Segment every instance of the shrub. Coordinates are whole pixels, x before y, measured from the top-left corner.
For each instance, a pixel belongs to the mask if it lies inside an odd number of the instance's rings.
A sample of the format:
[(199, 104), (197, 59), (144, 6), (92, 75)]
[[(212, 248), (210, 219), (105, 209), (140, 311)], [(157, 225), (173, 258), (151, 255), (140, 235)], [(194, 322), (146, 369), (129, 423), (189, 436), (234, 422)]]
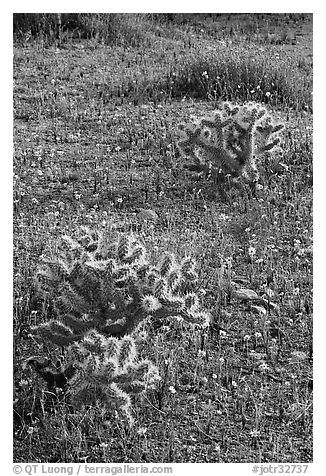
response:
[(160, 78), (153, 92), (163, 90), (172, 98), (190, 97), (207, 100), (252, 101), (263, 102), (275, 106), (286, 106), (300, 110), (312, 109), (312, 83), (310, 74), (304, 74), (297, 68), (297, 64), (293, 58), (285, 53), (260, 51), (263, 49), (248, 45), (244, 46), (219, 45), (212, 51), (200, 51), (183, 56), (164, 78)]
[(70, 37), (74, 37), (94, 40), (108, 44), (125, 44), (131, 46), (141, 46), (146, 40), (146, 35), (139, 24), (139, 20), (143, 17), (140, 13), (135, 15), (108, 13), (104, 14), (98, 13), (63, 13), (59, 14), (47, 13), (18, 13), (13, 15), (13, 25), (14, 39), (17, 41), (23, 41), (27, 39), (36, 39), (41, 38), (51, 45), (58, 40), (60, 43)]

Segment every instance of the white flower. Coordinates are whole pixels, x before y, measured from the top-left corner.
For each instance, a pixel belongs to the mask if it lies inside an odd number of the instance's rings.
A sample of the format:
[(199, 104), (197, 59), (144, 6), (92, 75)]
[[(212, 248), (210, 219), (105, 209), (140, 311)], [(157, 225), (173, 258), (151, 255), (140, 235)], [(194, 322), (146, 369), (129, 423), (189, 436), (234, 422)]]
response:
[(176, 389), (172, 386), (171, 387), (170, 385), (169, 390), (172, 394), (175, 394), (176, 393)]
[(268, 367), (267, 363), (264, 362), (260, 364), (259, 367), (258, 367), (261, 372), (263, 372), (267, 371), (269, 367)]
[(250, 246), (248, 250), (249, 255), (252, 259), (254, 257), (256, 253), (256, 249), (254, 247)]
[(275, 293), (274, 292), (274, 291), (269, 288), (266, 288), (266, 295), (271, 298), (272, 297), (273, 297)]
[(141, 436), (144, 436), (146, 434), (147, 430), (147, 428), (145, 427), (141, 427), (137, 430), (137, 434)]
[(104, 448), (102, 449), (106, 449), (110, 446), (109, 445), (108, 443), (101, 442), (103, 443), (100, 443), (99, 447)]

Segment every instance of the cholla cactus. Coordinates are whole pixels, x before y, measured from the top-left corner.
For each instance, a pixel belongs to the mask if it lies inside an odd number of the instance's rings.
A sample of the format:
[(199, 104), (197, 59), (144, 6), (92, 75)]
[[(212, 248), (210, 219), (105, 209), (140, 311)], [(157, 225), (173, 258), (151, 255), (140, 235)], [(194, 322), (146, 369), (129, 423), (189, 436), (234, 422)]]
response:
[(138, 360), (134, 338), (127, 336), (120, 340), (114, 337), (106, 337), (93, 330), (86, 334), (80, 342), (70, 345), (66, 355), (66, 365), (69, 369), (72, 365), (75, 370), (74, 376), (69, 381), (68, 393), (70, 396), (72, 405), (77, 408), (91, 405), (97, 402), (104, 406), (111, 412), (116, 410), (127, 417), (129, 422), (132, 423), (130, 395), (140, 394), (155, 386), (160, 378), (156, 367), (148, 360)]
[(137, 361), (136, 340), (130, 334), (143, 323), (151, 319), (163, 319), (176, 316), (195, 326), (206, 327), (210, 320), (209, 314), (201, 310), (198, 297), (192, 288), (197, 277), (194, 259), (186, 258), (178, 263), (172, 254), (165, 254), (157, 266), (150, 264), (144, 247), (135, 236), (122, 234), (116, 241), (109, 234), (100, 236), (96, 233), (88, 231), (79, 238), (64, 237), (58, 244), (56, 252), (44, 257), (36, 277), (40, 290), (53, 300), (58, 318), (33, 328), (32, 332), (49, 342), (57, 349), (65, 347), (59, 368), (46, 360), (44, 364), (33, 357), (29, 362), (46, 381), (51, 391), (58, 386), (69, 392), (71, 403), (77, 408), (99, 402), (111, 410), (116, 408), (132, 422), (130, 395), (143, 392), (152, 387), (159, 378), (157, 368), (147, 360)]
[(220, 111), (216, 111), (212, 118), (203, 118), (191, 125), (180, 125), (181, 137), (178, 143), (179, 149), (184, 156), (193, 160), (193, 164), (185, 165), (188, 169), (205, 175), (214, 179), (220, 178), (228, 174), (233, 177), (243, 177), (252, 183), (257, 182), (259, 176), (256, 161), (258, 157), (273, 149), (281, 141), (277, 134), (284, 128), (283, 124), (274, 124), (272, 119), (261, 105), (254, 103), (249, 103), (243, 106), (234, 106), (226, 102)]
[(53, 393), (58, 387), (64, 390), (69, 399), (69, 403), (76, 409), (81, 409), (98, 403), (111, 414), (117, 411), (119, 415), (126, 417), (128, 422), (132, 425), (133, 419), (131, 413), (131, 395), (141, 394), (154, 387), (160, 378), (157, 368), (147, 359), (140, 360), (138, 356), (135, 339), (130, 336), (126, 336), (120, 340), (115, 337), (106, 337), (93, 330), (86, 333), (81, 341), (69, 345), (66, 349), (65, 354), (60, 363), (60, 368), (54, 366), (49, 359), (43, 359), (29, 358), (28, 362), (48, 384), (48, 388)]
[(115, 241), (110, 239), (109, 235), (100, 237), (93, 233), (89, 232), (76, 240), (65, 237), (59, 245), (55, 256), (45, 258), (37, 274), (37, 280), (41, 291), (49, 295), (53, 299), (58, 319), (37, 326), (33, 331), (54, 344), (60, 346), (65, 346), (81, 339), (84, 334), (91, 329), (95, 329), (103, 335), (120, 337), (130, 333), (143, 321), (152, 318), (156, 320), (176, 316), (180, 317), (191, 324), (204, 327), (209, 324), (210, 317), (208, 313), (201, 310), (198, 298), (192, 289), (192, 284), (196, 280), (195, 263), (192, 258), (187, 258), (178, 263), (172, 254), (165, 254), (157, 266), (150, 264), (144, 247), (134, 235), (122, 235)]

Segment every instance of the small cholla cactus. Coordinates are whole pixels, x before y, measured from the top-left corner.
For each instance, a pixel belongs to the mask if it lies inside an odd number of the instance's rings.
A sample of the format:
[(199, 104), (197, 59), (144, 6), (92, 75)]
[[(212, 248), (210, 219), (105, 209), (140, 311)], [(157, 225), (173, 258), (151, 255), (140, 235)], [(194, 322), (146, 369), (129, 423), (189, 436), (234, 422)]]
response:
[(121, 414), (127, 417), (128, 421), (132, 423), (130, 395), (144, 393), (149, 389), (154, 388), (156, 383), (160, 379), (157, 368), (148, 360), (138, 360), (137, 351), (134, 339), (130, 336), (126, 336), (120, 340), (114, 337), (106, 337), (93, 330), (88, 332), (80, 342), (70, 345), (66, 354), (66, 368), (74, 367), (74, 376), (69, 381), (68, 394), (70, 395), (71, 403), (74, 407), (79, 408), (98, 403), (104, 406), (111, 412), (116, 410)]
[(79, 340), (91, 329), (95, 329), (103, 335), (120, 337), (131, 333), (141, 322), (152, 318), (156, 320), (176, 316), (180, 317), (191, 324), (203, 327), (208, 326), (210, 319), (209, 314), (201, 310), (198, 298), (192, 289), (192, 283), (196, 280), (195, 263), (192, 258), (187, 258), (178, 263), (172, 254), (165, 254), (158, 265), (154, 266), (148, 260), (145, 248), (135, 236), (123, 234), (115, 241), (104, 235), (100, 237), (90, 232), (75, 240), (65, 237), (59, 245), (55, 256), (44, 258), (36, 278), (41, 291), (52, 298), (58, 318), (37, 326), (31, 331), (56, 345), (65, 346)]
[(112, 414), (116, 411), (121, 416), (126, 417), (129, 424), (133, 423), (131, 412), (131, 395), (141, 394), (155, 387), (160, 378), (157, 368), (147, 359), (140, 360), (138, 356), (135, 339), (130, 336), (126, 336), (120, 340), (115, 337), (107, 337), (100, 334), (95, 330), (90, 330), (84, 336), (81, 341), (71, 344), (66, 348), (64, 356), (61, 360), (59, 368), (54, 366), (49, 359), (41, 359), (31, 358), (27, 361), (47, 383), (50, 391), (54, 393), (59, 388), (65, 391), (65, 395), (69, 398), (69, 402), (76, 410), (93, 405), (98, 404)]
[(181, 138), (177, 144), (182, 155), (191, 159), (194, 163), (185, 165), (189, 170), (201, 173), (216, 180), (227, 175), (234, 177), (243, 177), (251, 183), (257, 182), (259, 176), (256, 161), (258, 157), (273, 149), (281, 141), (277, 134), (284, 128), (283, 124), (275, 125), (272, 119), (261, 105), (254, 103), (249, 103), (243, 106), (234, 106), (226, 102), (220, 111), (216, 111), (212, 117), (203, 118), (191, 125), (180, 125)]

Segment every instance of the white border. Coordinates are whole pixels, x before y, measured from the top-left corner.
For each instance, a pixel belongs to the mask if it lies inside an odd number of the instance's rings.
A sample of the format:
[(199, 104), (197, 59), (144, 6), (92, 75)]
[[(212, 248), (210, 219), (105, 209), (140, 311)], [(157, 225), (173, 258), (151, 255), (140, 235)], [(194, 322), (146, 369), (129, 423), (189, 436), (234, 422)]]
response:
[[(267, 4), (260, 1), (240, 2), (236, 1), (220, 2), (201, 2), (197, 4), (185, 1), (177, 2), (169, 0), (159, 3), (138, 1), (134, 2), (120, 0), (115, 4), (102, 1), (92, 2), (88, 5), (75, 1), (57, 1), (51, 5), (40, 1), (27, 2), (15, 1), (2, 7), (1, 44), (1, 90), (2, 94), (1, 109), (1, 183), (0, 190), (1, 216), (3, 228), (0, 267), (1, 265), (2, 325), (3, 342), (0, 347), (2, 368), (1, 409), (2, 453), (6, 458), (9, 473), (5, 469), (4, 473), (11, 474), (12, 452), (12, 287), (12, 159), (13, 152), (12, 141), (12, 12), (122, 12), (127, 13), (146, 12), (202, 12), (239, 13), (261, 12), (280, 13), (314, 13), (314, 315), (314, 353), (315, 357), (314, 374), (315, 397), (314, 402), (314, 464), (307, 474), (323, 475), (322, 464), (325, 452), (323, 443), (326, 426), (325, 416), (324, 387), (325, 376), (324, 353), (326, 334), (325, 323), (326, 317), (324, 296), (326, 283), (325, 250), (325, 197), (324, 193), (326, 177), (325, 165), (326, 161), (326, 153), (323, 141), (326, 107), (324, 100), (326, 84), (324, 71), (325, 29), (325, 10), (321, 2), (286, 1), (274, 1)], [(246, 474), (246, 469), (251, 473), (252, 465), (230, 464), (223, 465), (195, 465), (194, 472), (201, 469), (209, 474)], [(177, 475), (180, 470), (190, 472), (192, 464), (171, 465), (177, 469), (173, 473)]]

